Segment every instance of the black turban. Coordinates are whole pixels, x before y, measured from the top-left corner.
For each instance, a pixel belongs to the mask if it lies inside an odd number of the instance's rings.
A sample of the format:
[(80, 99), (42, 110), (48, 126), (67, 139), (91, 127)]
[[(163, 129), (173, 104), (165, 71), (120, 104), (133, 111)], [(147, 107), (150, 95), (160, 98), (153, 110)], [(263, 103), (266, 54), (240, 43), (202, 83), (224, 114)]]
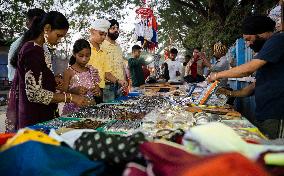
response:
[(266, 16), (249, 16), (248, 18), (247, 16), (243, 22), (242, 28), (243, 30), (243, 34), (248, 35), (253, 35), (260, 34), (266, 32), (273, 32), (275, 28), (276, 23), (270, 18)]
[(119, 28), (119, 23), (116, 21), (118, 20), (112, 19), (108, 21), (111, 23), (110, 27), (111, 27), (115, 25), (117, 25)]

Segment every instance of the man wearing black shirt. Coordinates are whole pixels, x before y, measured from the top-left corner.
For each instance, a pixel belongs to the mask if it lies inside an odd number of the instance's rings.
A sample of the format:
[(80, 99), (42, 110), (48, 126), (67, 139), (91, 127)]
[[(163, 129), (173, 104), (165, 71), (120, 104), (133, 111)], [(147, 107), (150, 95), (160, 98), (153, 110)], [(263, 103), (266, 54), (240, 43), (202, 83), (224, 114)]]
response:
[(255, 123), (260, 130), (271, 139), (284, 137), (284, 70), (283, 72), (284, 64), (284, 33), (280, 33), (274, 34), (275, 22), (267, 16), (252, 16), (245, 19), (243, 23), (243, 36), (250, 48), (254, 50), (258, 54), (249, 62), (229, 70), (210, 74), (209, 79), (211, 81), (223, 78), (231, 78), (244, 77), (256, 72), (255, 98), (256, 104), (256, 121)]

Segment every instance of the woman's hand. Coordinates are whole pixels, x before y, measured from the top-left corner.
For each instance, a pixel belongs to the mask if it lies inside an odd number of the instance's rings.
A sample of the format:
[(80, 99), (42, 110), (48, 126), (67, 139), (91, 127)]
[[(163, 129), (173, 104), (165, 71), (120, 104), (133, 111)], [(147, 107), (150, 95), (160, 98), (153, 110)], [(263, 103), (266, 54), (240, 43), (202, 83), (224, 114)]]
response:
[(91, 103), (89, 99), (83, 96), (73, 94), (71, 95), (72, 97), (72, 102), (76, 104), (77, 106), (82, 107), (88, 106), (92, 104)]
[(90, 91), (96, 96), (100, 96), (101, 94), (101, 90), (99, 86), (97, 85)]
[(75, 88), (75, 93), (79, 95), (85, 95), (88, 91), (89, 90), (85, 87), (80, 86)]

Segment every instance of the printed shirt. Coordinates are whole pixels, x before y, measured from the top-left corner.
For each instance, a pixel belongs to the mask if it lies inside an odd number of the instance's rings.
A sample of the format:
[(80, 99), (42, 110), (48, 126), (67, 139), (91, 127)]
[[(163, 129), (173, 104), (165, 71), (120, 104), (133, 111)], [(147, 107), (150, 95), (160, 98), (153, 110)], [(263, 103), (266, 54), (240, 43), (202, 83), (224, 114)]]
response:
[(99, 71), (99, 75), (101, 79), (101, 83), (100, 81), (99, 86), (101, 88), (105, 88), (105, 73), (107, 72), (111, 72), (110, 62), (109, 62), (110, 60), (107, 54), (102, 50), (97, 51), (96, 48), (92, 47), (91, 51), (91, 55), (89, 63), (91, 65)]
[(126, 62), (123, 58), (122, 50), (120, 46), (117, 43), (113, 44), (106, 40), (105, 39), (101, 46), (101, 50), (102, 50), (108, 55), (111, 71), (112, 74), (117, 78), (121, 80), (125, 80), (125, 74), (124, 70), (125, 62)]

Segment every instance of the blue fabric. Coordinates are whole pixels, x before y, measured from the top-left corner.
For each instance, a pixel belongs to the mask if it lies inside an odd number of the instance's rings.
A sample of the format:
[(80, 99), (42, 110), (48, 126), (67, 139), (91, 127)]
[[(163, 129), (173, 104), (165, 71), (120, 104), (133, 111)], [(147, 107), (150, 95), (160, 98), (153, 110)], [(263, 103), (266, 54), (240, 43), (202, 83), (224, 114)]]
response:
[(52, 128), (56, 128), (54, 127), (49, 127), (42, 125), (41, 125), (35, 124), (37, 125), (29, 126), (27, 127), (34, 130), (36, 130), (41, 131), (45, 133), (45, 134), (49, 134), (49, 133)]
[(157, 43), (157, 32), (153, 29), (152, 28), (153, 32), (153, 36), (151, 40), (151, 42), (156, 43)]
[[(25, 175), (34, 176), (69, 176), (90, 175), (94, 176), (99, 175), (103, 172), (104, 166), (102, 162), (96, 161), (98, 162), (91, 161), (87, 158), (81, 154), (69, 148), (65, 147), (49, 145), (33, 141), (30, 141), (25, 143), (18, 145), (0, 153), (0, 171), (1, 175), (14, 176), (14, 175), (21, 176), (27, 176)], [(87, 171), (92, 171), (91, 174)]]
[(268, 119), (284, 119), (284, 70), (283, 72), (284, 64), (284, 33), (277, 33), (279, 34), (274, 34), (271, 38), (267, 40), (255, 59), (260, 59), (268, 62), (258, 70), (256, 74), (256, 86), (255, 90), (256, 112), (256, 120), (262, 121)]

